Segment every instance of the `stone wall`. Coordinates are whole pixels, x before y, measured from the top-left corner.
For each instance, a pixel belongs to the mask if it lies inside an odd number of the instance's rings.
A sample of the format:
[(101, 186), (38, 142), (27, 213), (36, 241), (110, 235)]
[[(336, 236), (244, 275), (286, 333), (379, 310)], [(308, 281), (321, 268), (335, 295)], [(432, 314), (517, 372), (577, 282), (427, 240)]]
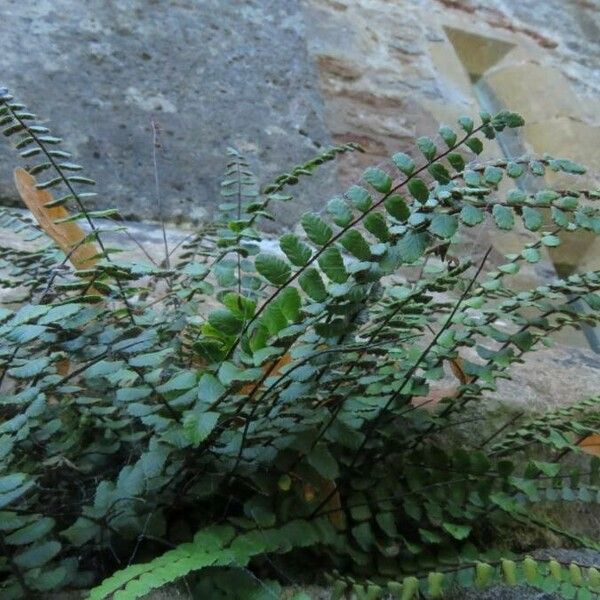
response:
[[(235, 146), (255, 163), (262, 163), (262, 176), (268, 177), (314, 155), (329, 140), (314, 70), (307, 56), (302, 12), (296, 0), (90, 0), (1, 0), (0, 5), (0, 81), (49, 123), (56, 135), (61, 135), (98, 183), (100, 198), (96, 204), (105, 207), (117, 205), (125, 217), (151, 219), (159, 216), (154, 188), (152, 119), (160, 123), (162, 150), (158, 153), (162, 203), (170, 220), (198, 220), (219, 203), (219, 180), (224, 169), (226, 146)], [(0, 146), (0, 199), (16, 201), (11, 173), (17, 159), (3, 142)], [(293, 223), (303, 205), (294, 205), (281, 216), (288, 225)], [(303, 187), (304, 199), (312, 197), (311, 188)]]
[[(34, 110), (48, 119), (99, 182), (100, 207), (117, 205), (126, 217), (151, 219), (158, 217), (152, 159), (152, 118), (160, 122), (162, 149), (159, 153), (161, 199), (170, 220), (193, 220), (201, 218), (218, 203), (218, 186), (225, 146), (234, 145), (262, 167), (262, 179), (308, 157), (330, 141), (360, 141), (368, 154), (343, 159), (337, 171), (341, 185), (351, 181), (365, 164), (385, 160), (394, 151), (411, 148), (414, 134), (434, 134), (440, 122), (451, 122), (460, 114), (476, 114), (481, 106), (481, 83), (493, 92), (495, 102), (523, 112), (529, 122), (522, 139), (524, 150), (564, 153), (599, 168), (600, 99), (600, 13), (596, 0), (246, 0), (111, 0), (91, 2), (68, 0), (4, 0), (0, 5), (0, 82), (15, 90)], [(328, 169), (311, 185), (299, 187), (298, 202), (286, 206), (281, 220), (291, 226), (306, 206), (321, 207), (335, 186)], [(0, 199), (15, 200), (10, 174), (15, 157), (0, 144)]]
[[(305, 0), (304, 5), (313, 26), (307, 29), (309, 51), (318, 67), (320, 86), (325, 100), (326, 122), (335, 140), (359, 139), (374, 156), (386, 157), (397, 148), (410, 143), (415, 133), (435, 133), (439, 122), (452, 120), (461, 113), (476, 114), (480, 108), (469, 74), (485, 75), (495, 80), (497, 90), (503, 93), (502, 102), (524, 112), (533, 127), (551, 120), (571, 120), (571, 127), (563, 127), (576, 137), (585, 129), (589, 138), (598, 137), (600, 99), (600, 14), (597, 3), (571, 0), (509, 0), (492, 2), (471, 0), (420, 0), (392, 2), (385, 0)], [(593, 145), (576, 147), (567, 140), (567, 148), (581, 155), (594, 149)], [(596, 167), (600, 166), (600, 152), (592, 157)], [(555, 140), (566, 141), (558, 131)]]

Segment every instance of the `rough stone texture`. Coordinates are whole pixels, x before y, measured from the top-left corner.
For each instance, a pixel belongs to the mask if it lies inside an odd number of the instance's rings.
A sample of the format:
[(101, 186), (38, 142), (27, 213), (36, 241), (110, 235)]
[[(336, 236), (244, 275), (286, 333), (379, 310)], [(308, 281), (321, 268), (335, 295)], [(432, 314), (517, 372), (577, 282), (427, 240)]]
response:
[[(514, 365), (510, 370), (511, 380), (498, 380), (496, 392), (486, 394), (487, 401), (483, 407), (485, 418), (489, 420), (490, 427), (495, 425), (487, 411), (491, 410), (502, 415), (509, 411), (521, 411), (526, 415), (533, 413), (540, 413), (596, 396), (600, 387), (600, 356), (585, 346), (581, 338), (573, 336), (566, 336), (566, 343), (556, 342), (549, 348), (541, 347), (525, 356), (523, 363)], [(417, 405), (433, 406), (444, 397), (452, 393), (458, 384), (448, 367), (446, 377), (432, 385), (428, 396), (415, 401)], [(460, 355), (474, 362), (481, 362), (477, 354), (473, 349), (463, 349)], [(482, 434), (480, 422), (464, 428), (465, 432), (477, 437)], [(597, 528), (600, 535), (600, 521)], [(575, 343), (582, 345), (576, 348)]]
[[(236, 145), (261, 167), (264, 178), (313, 154), (332, 135), (336, 141), (356, 140), (366, 145), (367, 155), (343, 160), (340, 175), (344, 184), (355, 178), (363, 165), (386, 160), (391, 152), (411, 148), (413, 135), (434, 133), (439, 122), (451, 120), (461, 113), (476, 113), (480, 105), (466, 71), (475, 69), (506, 90), (513, 109), (535, 108), (528, 111), (527, 148), (541, 150), (559, 142), (579, 158), (587, 155), (598, 139), (600, 74), (595, 66), (600, 58), (600, 18), (596, 2), (552, 0), (416, 0), (408, 3), (383, 0), (206, 0), (113, 0), (93, 6), (71, 0), (6, 0), (0, 4), (2, 82), (13, 89), (61, 135), (100, 184), (100, 206), (118, 205), (126, 218), (157, 218), (153, 178), (151, 118), (160, 121), (164, 149), (158, 157), (165, 214), (172, 220), (199, 220), (218, 202), (218, 184), (226, 145)], [(320, 208), (334, 188), (332, 169), (314, 184), (299, 188), (300, 201), (280, 212), (283, 224), (292, 225), (306, 205)], [(10, 174), (15, 158), (0, 144), (0, 200), (16, 200)], [(548, 141), (548, 128), (557, 133)]]
[[(152, 158), (152, 119), (159, 121), (163, 148), (158, 157), (164, 210), (171, 220), (199, 220), (219, 202), (219, 183), (225, 164), (225, 147), (234, 145), (256, 164), (260, 162), (264, 179), (314, 155), (328, 140), (312, 67), (307, 58), (303, 35), (305, 25), (296, 0), (169, 0), (113, 0), (91, 4), (69, 0), (4, 0), (0, 4), (0, 60), (1, 82), (41, 117), (47, 118), (53, 131), (62, 137), (99, 184), (100, 207), (118, 206), (126, 218), (157, 218)], [(4, 142), (0, 146), (0, 199), (15, 200), (11, 171), (18, 161)], [(301, 187), (301, 201), (285, 207), (281, 220), (290, 225), (313, 196), (317, 185), (327, 187), (327, 177), (320, 176), (318, 183)]]
[[(398, 150), (414, 152), (414, 136), (435, 134), (440, 123), (452, 124), (460, 114), (476, 115), (483, 108), (492, 112), (504, 106), (523, 113), (528, 123), (519, 135), (515, 154), (548, 152), (584, 162), (593, 169), (587, 184), (593, 187), (599, 183), (600, 159), (596, 144), (600, 131), (600, 73), (595, 67), (600, 59), (600, 14), (597, 2), (552, 0), (497, 0), (493, 2), (473, 0), (418, 0), (408, 3), (383, 0), (304, 0), (308, 20), (315, 25), (307, 30), (307, 45), (318, 68), (320, 86), (325, 104), (326, 122), (335, 141), (357, 140), (365, 146), (367, 154), (353, 156), (341, 166), (340, 175), (343, 184), (352, 184), (366, 164), (386, 164), (390, 155)], [(579, 234), (549, 256), (550, 261), (598, 269), (599, 244), (587, 236)], [(514, 235), (500, 235), (494, 230), (493, 246), (501, 255), (521, 245), (522, 239)], [(502, 157), (502, 149), (492, 142), (482, 158)]]
[(500, 383), (493, 397), (507, 404), (530, 411), (538, 411), (551, 410), (560, 406), (597, 395), (600, 388), (600, 356), (589, 349), (582, 347), (578, 348), (562, 344), (556, 344), (552, 347), (541, 349), (527, 356), (524, 364), (516, 365), (511, 369), (512, 380), (505, 380)]
[[(591, 120), (598, 105), (597, 93), (600, 88), (600, 75), (595, 67), (600, 59), (600, 19), (595, 2), (551, 0), (546, 2), (511, 0), (484, 2), (473, 0), (418, 0), (408, 3), (379, 0), (303, 0), (312, 25), (307, 31), (308, 48), (318, 67), (320, 84), (324, 96), (328, 123), (335, 139), (360, 139), (372, 155), (383, 156), (409, 142), (416, 132), (434, 131), (442, 118), (462, 112), (476, 112), (479, 107), (466, 73), (476, 65), (480, 75), (509, 54), (508, 64), (520, 62), (524, 66), (541, 64), (554, 69), (558, 77), (566, 76), (572, 84), (580, 102), (588, 106), (567, 106), (565, 111), (573, 116), (580, 109)], [(560, 99), (564, 91), (547, 81), (548, 98), (540, 97), (538, 90), (522, 84), (528, 79), (520, 78), (519, 85), (531, 94), (542, 114), (554, 97)], [(476, 37), (468, 55), (461, 57), (457, 33)], [(556, 116), (546, 113), (546, 118)]]

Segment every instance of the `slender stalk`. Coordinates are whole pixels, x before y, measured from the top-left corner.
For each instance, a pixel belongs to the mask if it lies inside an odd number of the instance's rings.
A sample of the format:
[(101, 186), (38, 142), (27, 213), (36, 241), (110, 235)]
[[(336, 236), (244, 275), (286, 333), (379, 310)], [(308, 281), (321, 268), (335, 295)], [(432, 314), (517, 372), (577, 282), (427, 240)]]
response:
[(159, 138), (160, 130), (158, 122), (153, 118), (151, 121), (153, 140), (152, 148), (154, 180), (155, 190), (155, 195), (159, 218), (161, 225), (165, 257), (164, 258), (164, 262), (166, 269), (170, 269), (170, 254), (168, 244), (164, 217), (162, 207), (162, 202), (160, 190), (160, 185), (158, 163), (157, 151), (163, 148)]

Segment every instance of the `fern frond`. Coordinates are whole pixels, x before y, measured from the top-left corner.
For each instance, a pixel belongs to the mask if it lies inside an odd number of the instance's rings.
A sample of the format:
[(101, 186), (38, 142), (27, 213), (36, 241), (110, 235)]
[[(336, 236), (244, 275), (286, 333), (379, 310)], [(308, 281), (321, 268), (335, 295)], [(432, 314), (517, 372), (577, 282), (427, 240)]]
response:
[(417, 598), (441, 598), (461, 588), (473, 588), (484, 589), (495, 585), (514, 586), (527, 586), (548, 593), (557, 593), (568, 599), (579, 593), (582, 597), (595, 598), (600, 592), (600, 573), (596, 567), (574, 562), (564, 562), (554, 559), (535, 559), (530, 556), (520, 558), (503, 558), (492, 561), (466, 562), (460, 565), (445, 567), (421, 577), (409, 575), (398, 581), (389, 581), (380, 583), (370, 582), (362, 583), (351, 577), (328, 576), (334, 588), (334, 598), (341, 598), (348, 592), (354, 593), (357, 598), (367, 600), (389, 597), (405, 600), (417, 600)]
[(224, 526), (215, 526), (199, 532), (194, 537), (193, 542), (183, 544), (148, 563), (130, 566), (116, 573), (90, 592), (88, 600), (101, 600), (111, 597), (115, 600), (134, 600), (143, 596), (151, 591), (174, 581), (190, 573), (207, 567), (224, 566), (245, 567), (252, 558), (265, 553), (274, 552), (284, 553), (294, 548), (319, 544), (336, 543), (337, 534), (328, 520), (322, 518), (312, 522), (298, 519), (281, 526), (236, 533), (232, 527)]

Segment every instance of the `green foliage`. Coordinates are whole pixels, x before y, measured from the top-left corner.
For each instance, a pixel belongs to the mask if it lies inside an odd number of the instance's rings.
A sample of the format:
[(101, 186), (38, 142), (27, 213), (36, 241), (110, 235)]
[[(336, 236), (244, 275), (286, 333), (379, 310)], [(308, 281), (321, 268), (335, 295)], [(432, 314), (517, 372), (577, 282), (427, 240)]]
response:
[(517, 586), (526, 585), (546, 593), (556, 594), (565, 598), (596, 598), (600, 590), (600, 572), (594, 567), (583, 566), (574, 562), (562, 563), (555, 559), (536, 560), (529, 556), (519, 559), (503, 558), (485, 561), (475, 561), (465, 558), (460, 565), (450, 566), (445, 565), (438, 571), (430, 571), (426, 577), (407, 576), (402, 579), (377, 582), (357, 582), (354, 577), (334, 575), (329, 577), (336, 590), (335, 598), (340, 598), (347, 592), (353, 592), (357, 598), (373, 599), (382, 598), (391, 598), (403, 600), (416, 600), (420, 598), (441, 598), (450, 592), (460, 592), (461, 588), (474, 587), (482, 589), (495, 585)]
[[(279, 575), (268, 555), (292, 562), (318, 560), (337, 595), (352, 591), (359, 598), (438, 598), (453, 586), (528, 585), (584, 599), (599, 591), (599, 572), (584, 566), (498, 553), (490, 539), (508, 523), (547, 528), (573, 543), (595, 548), (598, 543), (565, 530), (528, 509), (537, 502), (599, 502), (600, 477), (597, 459), (584, 468), (565, 467), (562, 459), (583, 437), (600, 431), (598, 399), (589, 399), (526, 421), (524, 416), (503, 424), (490, 419), (480, 439), (456, 439), (446, 433), (469, 419), (498, 381), (557, 330), (596, 322), (600, 314), (600, 272), (587, 272), (528, 290), (514, 291), (510, 277), (561, 241), (561, 232), (600, 231), (595, 192), (545, 189), (529, 195), (516, 184), (524, 175), (542, 176), (546, 169), (576, 177), (584, 169), (567, 160), (548, 157), (466, 163), (469, 150), (478, 155), (485, 140), (523, 123), (519, 115), (505, 111), (493, 117), (482, 113), (480, 125), (465, 116), (459, 120), (460, 132), (446, 126), (440, 130), (441, 141), (419, 137), (416, 155), (394, 154), (395, 172), (372, 167), (363, 173), (364, 182), (329, 200), (323, 213), (305, 213), (299, 230), (266, 243), (260, 224), (272, 219), (271, 204), (294, 201), (287, 189), (336, 156), (360, 149), (354, 145), (335, 146), (260, 188), (244, 157), (230, 149), (218, 218), (185, 243), (180, 256), (160, 265), (120, 262), (107, 246), (93, 270), (71, 272), (62, 253), (51, 244), (34, 251), (1, 250), (2, 285), (25, 290), (21, 306), (0, 308), (0, 595), (4, 598), (33, 597), (43, 591), (94, 587), (89, 598), (131, 599), (195, 572), (199, 593), (258, 593), (247, 577)], [(40, 187), (67, 187), (61, 200), (89, 223), (94, 240), (103, 237), (76, 186), (87, 185), (68, 155), (26, 109), (4, 92), (0, 99), (2, 126), (34, 173), (45, 175)], [(494, 268), (489, 254), (458, 259), (462, 238), (486, 222), (499, 234), (520, 226), (532, 233), (527, 245)], [(446, 370), (460, 362), (464, 374), (438, 405), (430, 395)], [(24, 238), (41, 235), (35, 225), (7, 211), (0, 217)], [(573, 309), (579, 299), (589, 306), (587, 314)], [(534, 448), (545, 457), (528, 460)]]

